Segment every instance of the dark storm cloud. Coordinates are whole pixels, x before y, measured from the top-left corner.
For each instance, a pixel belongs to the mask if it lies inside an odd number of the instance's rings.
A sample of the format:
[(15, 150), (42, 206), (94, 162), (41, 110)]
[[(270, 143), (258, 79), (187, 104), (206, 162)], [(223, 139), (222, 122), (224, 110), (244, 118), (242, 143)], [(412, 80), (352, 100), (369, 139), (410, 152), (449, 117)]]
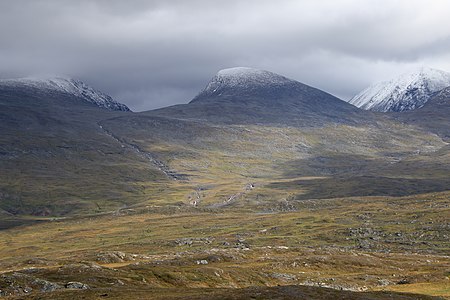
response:
[(450, 71), (450, 27), (448, 23), (450, 4), (446, 0), (418, 1), (362, 1), (358, 0), (322, 1), (305, 0), (301, 1), (213, 1), (209, 0), (173, 1), (116, 1), (112, 0), (82, 1), (45, 0), (17, 1), (0, 1), (0, 73), (2, 77), (40, 73), (61, 73), (79, 77), (137, 110), (144, 110), (189, 101), (219, 69), (241, 65), (270, 70), (312, 85), (344, 98), (350, 97), (369, 84), (421, 65), (428, 65)]

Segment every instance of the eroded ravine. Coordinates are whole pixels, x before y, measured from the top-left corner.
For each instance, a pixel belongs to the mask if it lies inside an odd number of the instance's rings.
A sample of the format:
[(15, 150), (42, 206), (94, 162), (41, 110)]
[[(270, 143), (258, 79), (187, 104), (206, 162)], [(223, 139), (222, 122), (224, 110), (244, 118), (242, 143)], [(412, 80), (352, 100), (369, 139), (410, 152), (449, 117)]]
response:
[(145, 151), (141, 148), (135, 144), (130, 143), (122, 139), (115, 135), (110, 131), (105, 128), (104, 126), (99, 123), (97, 123), (100, 129), (107, 135), (124, 146), (130, 149), (137, 154), (142, 157), (146, 159), (155, 167), (162, 172), (169, 178), (173, 180), (187, 180), (186, 175), (178, 173), (178, 172), (172, 169), (166, 164), (162, 161), (157, 159), (151, 152)]

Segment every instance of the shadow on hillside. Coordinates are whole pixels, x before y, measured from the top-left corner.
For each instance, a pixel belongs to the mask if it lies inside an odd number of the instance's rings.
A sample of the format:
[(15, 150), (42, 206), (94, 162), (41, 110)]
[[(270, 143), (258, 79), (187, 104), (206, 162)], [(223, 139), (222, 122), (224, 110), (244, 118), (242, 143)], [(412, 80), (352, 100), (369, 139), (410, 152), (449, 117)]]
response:
[[(292, 178), (292, 181), (284, 181), (273, 182), (267, 187), (284, 190), (306, 190), (306, 193), (298, 194), (295, 198), (301, 200), (306, 199), (329, 198), (359, 196), (404, 196), (432, 192), (439, 192), (449, 190), (450, 184), (450, 178), (444, 174), (450, 172), (449, 166), (443, 165), (438, 162), (410, 161), (401, 161), (393, 163), (385, 159), (375, 159), (356, 155), (338, 154), (331, 156), (320, 156), (308, 159), (291, 161), (281, 166), (285, 178)], [(304, 176), (320, 176), (326, 178), (308, 179), (300, 179)]]

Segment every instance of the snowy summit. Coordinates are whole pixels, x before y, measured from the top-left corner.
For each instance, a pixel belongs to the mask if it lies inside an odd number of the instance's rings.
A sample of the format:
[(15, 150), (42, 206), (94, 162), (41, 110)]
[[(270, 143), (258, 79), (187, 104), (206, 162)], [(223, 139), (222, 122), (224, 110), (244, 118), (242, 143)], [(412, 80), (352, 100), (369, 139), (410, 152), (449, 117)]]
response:
[(81, 98), (86, 101), (94, 104), (99, 107), (111, 110), (126, 111), (131, 111), (127, 106), (116, 101), (109, 96), (89, 86), (80, 80), (64, 77), (25, 77), (27, 78), (9, 79), (4, 79), (0, 80), (0, 87), (5, 87), (21, 89), (24, 88), (31, 88), (40, 90), (44, 92), (50, 92), (54, 91), (69, 94)]
[(383, 112), (395, 111), (398, 112), (416, 109), (421, 107), (436, 93), (450, 85), (450, 73), (426, 67), (424, 67), (414, 72), (404, 74), (395, 79), (388, 81), (375, 84), (369, 87), (348, 101), (350, 103), (362, 109)]
[(267, 91), (275, 88), (286, 87), (290, 85), (301, 84), (297, 82), (275, 73), (263, 70), (245, 67), (235, 67), (221, 70), (213, 77), (201, 93), (191, 101), (194, 102), (213, 96), (220, 96), (232, 93), (236, 95), (243, 95), (247, 93), (254, 93), (257, 91), (267, 93)]
[(230, 88), (237, 87), (260, 86), (279, 84), (283, 84), (292, 81), (282, 76), (268, 71), (244, 67), (237, 67), (233, 68), (229, 68), (221, 70), (215, 75), (204, 90), (203, 92), (215, 92), (221, 87), (226, 87)]

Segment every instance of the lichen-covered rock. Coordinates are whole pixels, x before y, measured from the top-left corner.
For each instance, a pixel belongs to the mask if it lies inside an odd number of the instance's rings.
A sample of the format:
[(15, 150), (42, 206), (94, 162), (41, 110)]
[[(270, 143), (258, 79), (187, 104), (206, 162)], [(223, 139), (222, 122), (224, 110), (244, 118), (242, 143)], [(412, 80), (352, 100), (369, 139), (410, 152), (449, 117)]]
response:
[(31, 283), (34, 285), (36, 285), (40, 287), (41, 288), (39, 288), (41, 292), (51, 292), (62, 288), (59, 284), (55, 283), (45, 280), (37, 278)]
[(72, 289), (89, 289), (90, 287), (86, 284), (79, 282), (67, 282), (69, 283), (65, 284), (65, 288)]

